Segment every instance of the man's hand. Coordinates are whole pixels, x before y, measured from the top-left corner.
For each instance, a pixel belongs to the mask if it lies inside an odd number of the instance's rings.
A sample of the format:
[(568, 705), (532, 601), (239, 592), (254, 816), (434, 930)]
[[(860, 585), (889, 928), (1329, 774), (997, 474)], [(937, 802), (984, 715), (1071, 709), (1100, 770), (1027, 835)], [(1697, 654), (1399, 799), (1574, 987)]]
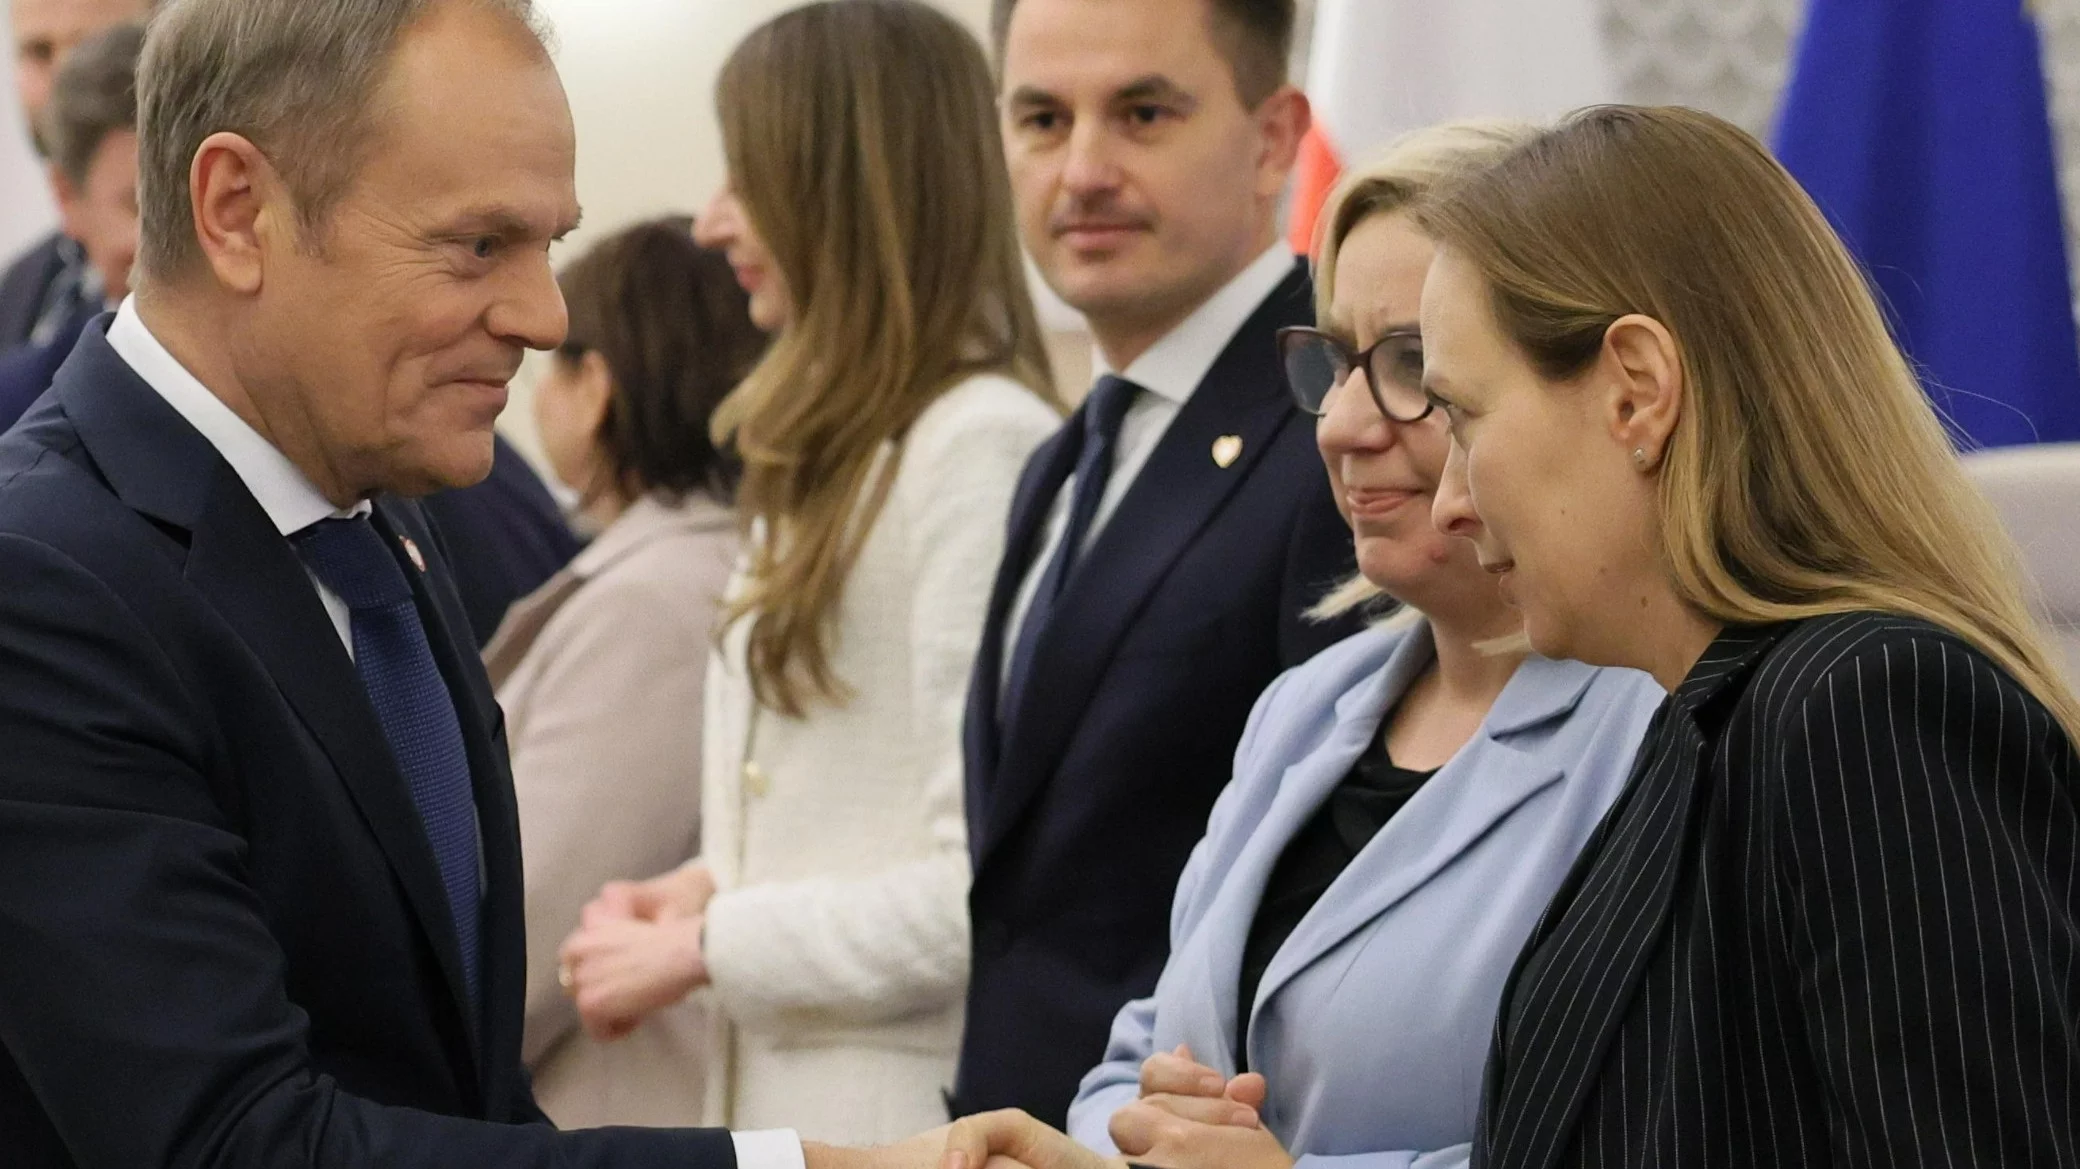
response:
[(1021, 1111), (1007, 1110), (977, 1115), (953, 1123), (943, 1143), (943, 1159), (922, 1169), (1058, 1169), (1123, 1169), (1123, 1162), (1103, 1157)]

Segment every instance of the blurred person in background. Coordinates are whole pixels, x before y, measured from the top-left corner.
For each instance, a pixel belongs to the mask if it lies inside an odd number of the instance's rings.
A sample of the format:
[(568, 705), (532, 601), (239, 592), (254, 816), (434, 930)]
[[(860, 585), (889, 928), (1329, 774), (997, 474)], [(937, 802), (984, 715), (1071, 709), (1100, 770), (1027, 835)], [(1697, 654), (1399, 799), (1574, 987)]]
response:
[(427, 496), (421, 505), (438, 528), (452, 560), (458, 593), (477, 645), (487, 645), (514, 602), (544, 585), (553, 575), (569, 564), (582, 546), (556, 500), (528, 460), (503, 434), (496, 435), (491, 473), (480, 484)]
[(644, 884), (609, 886), (564, 950), (579, 1009), (595, 1032), (611, 1036), (704, 985), (721, 1020), (707, 1084), (710, 1123), (795, 1126), (808, 1139), (859, 1141), (896, 1137), (943, 1123), (967, 979), (969, 867), (962, 796), (961, 711), (1020, 466), (1060, 421), (1020, 256), (995, 121), (990, 73), (981, 46), (951, 18), (916, 0), (839, 0), (793, 10), (760, 27), (731, 55), (716, 89), (730, 180), (699, 219), (699, 239), (727, 251), (758, 323), (777, 332), (767, 356), (717, 413), (717, 434), (734, 440), (745, 467), (737, 501), (747, 548), (705, 694), (702, 859)]
[(558, 982), (557, 945), (578, 923), (583, 904), (608, 880), (651, 875), (689, 860), (698, 852), (702, 689), (716, 613), (736, 552), (733, 463), (708, 437), (712, 412), (755, 363), (765, 343), (725, 257), (692, 241), (690, 219), (672, 217), (631, 227), (595, 246), (560, 275), (571, 326), (535, 393), (535, 417), (551, 469), (578, 497), (600, 534), (569, 566), (513, 608), (485, 655), (506, 723), (521, 825), (528, 941), (527, 1012), (523, 1049), (542, 1108), (563, 1127), (695, 1125), (701, 1122), (709, 1020), (695, 1002), (661, 1010), (612, 1045), (588, 1036)]
[(43, 111), (41, 141), (47, 153), (64, 236), (85, 255), (101, 297), (80, 302), (49, 338), (0, 354), (0, 431), (12, 425), (45, 390), (88, 320), (127, 297), (138, 244), (138, 163), (136, 73), (145, 33), (141, 24), (121, 24), (89, 40), (70, 53), (52, 83)]
[(1028, 465), (1017, 495), (966, 714), (974, 950), (968, 1024), (953, 1107), (959, 1112), (1018, 1104), (1059, 1125), (1123, 1004), (1152, 993), (1168, 953), (1166, 926), (1177, 880), (1233, 767), (1234, 750), (1252, 706), (1275, 676), (1363, 626), (1357, 615), (1315, 624), (1303, 614), (1352, 571), (1352, 541), (1323, 474), (1310, 420), (1293, 405), (1281, 374), (1275, 331), (1314, 322), (1307, 267), (1281, 243), (1276, 211), (1310, 118), (1307, 99), (1285, 79), (1295, 16), (1291, 0), (998, 0), (1001, 126), (1025, 243), (1051, 287), (1089, 320), (1100, 376), (1074, 418)]
[[(61, 229), (30, 247), (0, 274), (0, 354), (24, 344), (49, 345), (70, 327), (75, 336), (77, 319), (100, 312), (104, 302), (119, 298), (106, 293), (84, 248)], [(154, 0), (8, 0), (14, 75), (29, 135), (39, 157), (50, 157), (42, 122), (64, 62), (76, 48), (119, 24), (144, 21), (156, 7)]]
[[(1410, 134), (1346, 179), (1323, 212), (1317, 299), (1322, 327), (1283, 334), (1289, 382), (1302, 409), (1318, 416), (1317, 445), (1352, 531), (1361, 576), (1323, 605), (1332, 614), (1392, 597), (1403, 609), (1279, 678), (1257, 704), (1226, 789), (1176, 893), (1169, 961), (1154, 995), (1120, 1011), (1107, 1052), (1070, 1109), (1070, 1133), (1099, 1151), (1194, 1169), (1373, 1169), (1440, 1169), (1467, 1164), (1479, 1102), (1478, 1089), (1503, 983), (1526, 936), (1626, 778), (1637, 746), (1663, 696), (1647, 674), (1545, 659), (1522, 648), (1521, 621), (1467, 542), (1438, 532), (1429, 515), (1451, 438), (1422, 391), (1421, 291), (1434, 248), (1414, 227), (1409, 206), (1454, 172), (1490, 163), (1534, 133), (1530, 126), (1456, 123)], [(1222, 1100), (1254, 1110), (1258, 1125), (1219, 1122)]]

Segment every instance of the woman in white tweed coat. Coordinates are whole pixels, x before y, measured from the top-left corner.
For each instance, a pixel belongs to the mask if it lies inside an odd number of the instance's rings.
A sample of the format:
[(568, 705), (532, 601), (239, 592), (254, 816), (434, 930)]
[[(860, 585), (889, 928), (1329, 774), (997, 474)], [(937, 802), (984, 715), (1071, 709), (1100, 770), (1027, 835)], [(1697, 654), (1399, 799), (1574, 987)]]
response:
[(973, 37), (952, 20), (913, 0), (848, 0), (793, 10), (754, 32), (726, 66), (717, 91), (731, 182), (700, 218), (699, 238), (728, 252), (760, 323), (778, 331), (772, 351), (717, 415), (746, 460), (738, 503), (748, 541), (705, 690), (703, 859), (648, 883), (608, 886), (564, 950), (566, 975), (588, 1026), (609, 1037), (704, 985), (720, 1022), (707, 1082), (708, 1121), (738, 1129), (793, 1127), (806, 1139), (851, 1143), (888, 1141), (940, 1123), (960, 1033), (969, 947), (960, 739), (963, 705), (1013, 492), (1027, 455), (1059, 425), (1011, 220), (987, 64)]

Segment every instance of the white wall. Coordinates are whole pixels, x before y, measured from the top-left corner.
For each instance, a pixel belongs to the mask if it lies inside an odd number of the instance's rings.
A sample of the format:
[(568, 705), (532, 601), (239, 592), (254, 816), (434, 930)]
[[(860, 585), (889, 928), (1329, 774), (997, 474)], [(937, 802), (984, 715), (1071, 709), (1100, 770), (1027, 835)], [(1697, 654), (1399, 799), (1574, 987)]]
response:
[(57, 222), (42, 167), (29, 144), (14, 85), (10, 37), (0, 52), (0, 265), (8, 261), (24, 245), (46, 234)]
[[(724, 170), (711, 90), (721, 66), (745, 34), (771, 17), (795, 5), (797, 0), (540, 0), (557, 33), (557, 63), (572, 104), (579, 137), (578, 189), (585, 212), (584, 228), (567, 244), (567, 251), (637, 219), (670, 212), (696, 213), (722, 180)], [(941, 6), (965, 21), (980, 37), (986, 29), (989, 0), (940, 0)]]

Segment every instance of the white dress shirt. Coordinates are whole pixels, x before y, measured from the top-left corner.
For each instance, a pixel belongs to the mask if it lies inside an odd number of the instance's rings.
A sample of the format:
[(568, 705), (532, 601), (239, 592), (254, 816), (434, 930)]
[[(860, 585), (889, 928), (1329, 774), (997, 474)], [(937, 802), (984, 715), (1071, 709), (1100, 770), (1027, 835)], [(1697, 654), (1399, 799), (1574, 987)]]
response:
[[(1112, 470), (1078, 555), (1087, 550), (1101, 532), (1168, 429), (1237, 332), (1293, 270), (1295, 255), (1282, 241), (1268, 249), (1118, 375), (1146, 392), (1137, 394), (1123, 420), (1115, 446)], [(1077, 484), (1073, 473), (1052, 504), (1040, 549), (1030, 563), (1005, 627), (1000, 684), (1007, 681), (1014, 661), (1018, 636), (1044, 573), (1065, 534)], [(1094, 356), (1095, 379), (1114, 372), (1101, 350)]]
[[(108, 330), (109, 345), (140, 377), (209, 442), (228, 463), (284, 538), (326, 518), (350, 518), (367, 514), (373, 509), (366, 499), (345, 510), (334, 507), (302, 471), (179, 363), (142, 322), (133, 299), (126, 299)], [(739, 1169), (806, 1169), (799, 1136), (789, 1129), (732, 1134)], [(344, 602), (313, 575), (311, 579), (343, 643), (352, 651), (350, 612)]]

